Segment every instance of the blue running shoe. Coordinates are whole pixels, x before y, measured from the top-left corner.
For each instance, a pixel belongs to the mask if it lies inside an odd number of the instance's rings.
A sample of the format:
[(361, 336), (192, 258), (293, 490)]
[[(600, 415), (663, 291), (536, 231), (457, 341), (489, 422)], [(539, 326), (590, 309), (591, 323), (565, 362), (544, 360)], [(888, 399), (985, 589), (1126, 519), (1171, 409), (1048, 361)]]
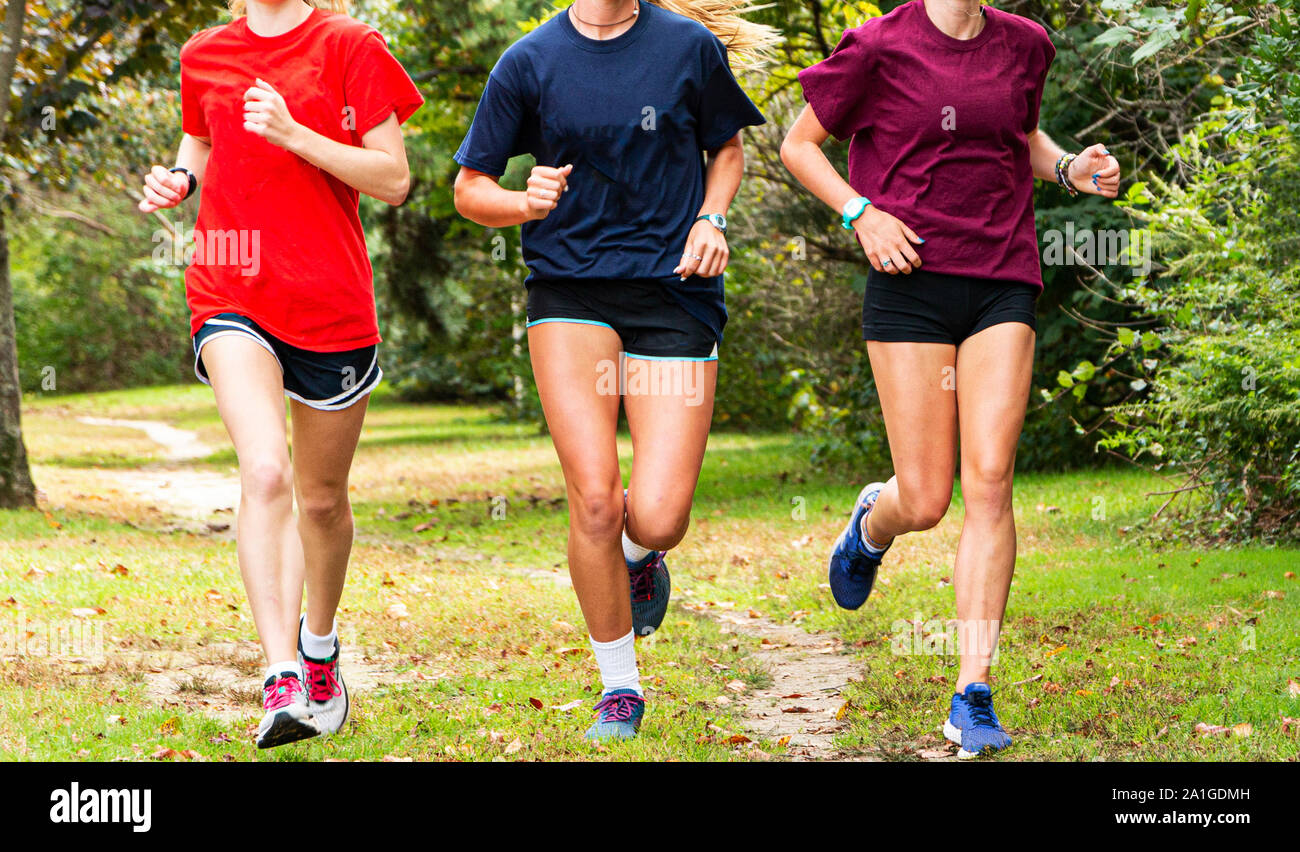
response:
[(645, 712), (645, 699), (633, 689), (616, 689), (604, 694), (596, 706), (596, 720), (586, 732), (585, 739), (595, 741), (614, 739), (628, 739), (636, 736)]
[(865, 550), (861, 532), (862, 519), (868, 514), (886, 483), (875, 482), (865, 486), (859, 494), (848, 523), (836, 541), (829, 560), (829, 584), (836, 602), (841, 608), (852, 610), (859, 608), (867, 599), (871, 591), (884, 551), (878, 556), (871, 556)]
[(975, 758), (985, 751), (998, 751), (1011, 745), (1011, 739), (1001, 725), (992, 706), (990, 687), (984, 683), (970, 683), (962, 694), (953, 694), (950, 715), (944, 725), (944, 734), (947, 739), (959, 745), (958, 759)]
[(633, 629), (636, 635), (643, 636), (651, 634), (661, 625), (667, 610), (671, 588), (670, 576), (664, 560), (665, 551), (653, 551), (638, 564), (628, 563), (632, 613)]

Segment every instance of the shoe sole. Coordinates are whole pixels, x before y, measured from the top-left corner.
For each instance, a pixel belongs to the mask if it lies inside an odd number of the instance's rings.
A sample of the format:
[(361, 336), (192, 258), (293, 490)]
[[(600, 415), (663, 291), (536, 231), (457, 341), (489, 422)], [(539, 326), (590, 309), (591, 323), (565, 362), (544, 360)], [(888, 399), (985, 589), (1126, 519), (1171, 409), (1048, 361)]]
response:
[(322, 732), (313, 717), (299, 718), (283, 711), (276, 714), (269, 728), (259, 735), (256, 746), (260, 749), (267, 749), (318, 736)]
[[(955, 727), (949, 720), (945, 720), (943, 728), (943, 732), (946, 739), (959, 746), (957, 756), (959, 760), (975, 759), (981, 756), (981, 752), (973, 752), (966, 750), (962, 747), (962, 734), (961, 730)], [(1002, 749), (986, 749), (991, 753), (999, 751)]]

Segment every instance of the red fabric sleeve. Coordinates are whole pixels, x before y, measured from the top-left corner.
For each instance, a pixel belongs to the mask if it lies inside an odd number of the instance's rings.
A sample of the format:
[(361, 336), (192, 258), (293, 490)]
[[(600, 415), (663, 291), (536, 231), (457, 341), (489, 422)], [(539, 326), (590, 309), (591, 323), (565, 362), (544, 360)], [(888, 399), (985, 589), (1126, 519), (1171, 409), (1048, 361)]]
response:
[(371, 30), (353, 50), (345, 75), (344, 86), (345, 104), (354, 110), (355, 129), (358, 136), (362, 136), (386, 119), (390, 113), (396, 113), (399, 123), (405, 121), (424, 103), (424, 99), (403, 67), (389, 52), (385, 41), (378, 31)]

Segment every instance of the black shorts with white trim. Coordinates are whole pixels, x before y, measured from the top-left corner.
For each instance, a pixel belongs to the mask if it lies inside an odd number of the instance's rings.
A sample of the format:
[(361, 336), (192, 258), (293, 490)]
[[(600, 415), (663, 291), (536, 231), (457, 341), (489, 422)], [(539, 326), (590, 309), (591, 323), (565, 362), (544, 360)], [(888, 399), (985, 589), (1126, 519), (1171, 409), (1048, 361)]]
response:
[(349, 407), (367, 395), (379, 384), (383, 374), (377, 360), (377, 345), (336, 352), (318, 352), (295, 347), (280, 340), (262, 328), (250, 318), (236, 313), (221, 313), (207, 320), (193, 337), (196, 376), (205, 383), (211, 384), (202, 357), (203, 346), (220, 337), (235, 335), (249, 339), (266, 349), (276, 360), (282, 370), (285, 395), (310, 407), (319, 410), (340, 410)]

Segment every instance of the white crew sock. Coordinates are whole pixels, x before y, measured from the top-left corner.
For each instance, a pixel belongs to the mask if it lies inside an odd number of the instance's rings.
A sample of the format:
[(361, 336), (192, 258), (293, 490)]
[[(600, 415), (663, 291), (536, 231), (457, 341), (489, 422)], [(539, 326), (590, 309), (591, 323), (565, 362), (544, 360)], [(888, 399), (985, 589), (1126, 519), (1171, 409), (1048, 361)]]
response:
[(630, 564), (639, 564), (654, 550), (640, 546), (634, 542), (629, 538), (625, 529), (622, 534), (622, 547), (625, 559)]
[(268, 678), (278, 678), (283, 672), (291, 672), (301, 681), (303, 677), (301, 668), (299, 664), (295, 659), (290, 661), (274, 663), (267, 667), (264, 677), (264, 680)]
[(315, 660), (327, 660), (333, 656), (335, 643), (337, 636), (337, 624), (333, 622), (329, 634), (325, 636), (317, 636), (309, 630), (305, 618), (301, 621), (300, 636), (302, 644), (303, 654)]
[(600, 670), (604, 693), (607, 693), (615, 689), (631, 689), (642, 695), (636, 658), (633, 631), (629, 631), (624, 637), (608, 642), (600, 642), (588, 636)]

